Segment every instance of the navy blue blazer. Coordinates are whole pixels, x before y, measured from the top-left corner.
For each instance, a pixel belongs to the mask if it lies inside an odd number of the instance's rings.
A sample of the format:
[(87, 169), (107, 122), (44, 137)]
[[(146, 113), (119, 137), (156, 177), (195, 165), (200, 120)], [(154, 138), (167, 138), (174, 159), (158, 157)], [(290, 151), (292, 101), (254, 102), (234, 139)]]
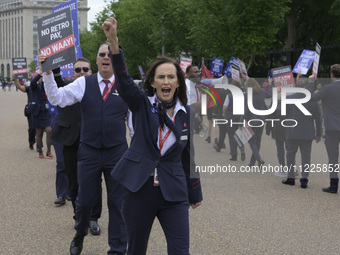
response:
[(136, 192), (144, 185), (157, 167), (160, 188), (165, 200), (170, 201), (185, 201), (189, 200), (189, 203), (196, 203), (202, 201), (202, 195), (199, 175), (193, 176), (195, 164), (193, 159), (192, 140), (190, 136), (190, 107), (186, 106), (186, 113), (181, 110), (176, 114), (175, 123), (168, 126), (176, 136), (176, 141), (161, 157), (157, 142), (158, 138), (159, 118), (148, 98), (149, 94), (144, 91), (140, 91), (127, 71), (123, 53), (111, 56), (112, 63), (117, 83), (117, 89), (121, 97), (127, 104), (132, 113), (134, 133), (130, 146), (113, 170), (112, 175), (116, 180), (132, 192)]
[[(56, 120), (56, 124), (52, 134), (52, 140), (53, 140), (67, 146), (70, 146), (74, 144), (79, 143), (80, 132), (82, 119), (81, 116), (81, 108), (79, 102), (75, 104), (64, 108), (63, 107), (63, 112), (58, 120)], [(55, 80), (59, 88), (67, 85), (68, 83), (67, 81), (63, 80), (61, 76), (55, 76)]]
[(31, 113), (35, 116), (39, 115), (39, 113), (44, 111), (48, 111), (48, 108), (46, 108), (46, 104), (48, 104), (47, 98), (45, 94), (45, 91), (43, 85), (43, 81), (42, 83), (38, 82), (39, 80), (42, 76), (39, 74), (37, 74), (31, 81), (30, 88), (31, 86), (32, 96), (32, 109)]
[(337, 82), (324, 86), (321, 90), (316, 93), (315, 92), (312, 96), (312, 100), (322, 100), (322, 106), (323, 114), (325, 129), (327, 131), (340, 131), (340, 105), (339, 101), (340, 97), (340, 81), (337, 81)]

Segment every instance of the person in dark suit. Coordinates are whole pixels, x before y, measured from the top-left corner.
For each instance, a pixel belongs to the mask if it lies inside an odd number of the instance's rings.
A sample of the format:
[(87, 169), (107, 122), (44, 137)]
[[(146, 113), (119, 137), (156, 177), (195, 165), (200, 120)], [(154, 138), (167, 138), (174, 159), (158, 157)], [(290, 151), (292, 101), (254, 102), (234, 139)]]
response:
[[(285, 128), (281, 123), (285, 116), (281, 115), (281, 109), (278, 107), (274, 112), (269, 115), (268, 114), (268, 119), (275, 119), (280, 121), (267, 122), (266, 125), (266, 135), (270, 135), (271, 133), (271, 136), (275, 141), (277, 153), (277, 156), (279, 164), (282, 168), (283, 169), (279, 172), (273, 174), (276, 176), (283, 177), (287, 177), (287, 172), (283, 171), (283, 170), (286, 165), (286, 139)], [(277, 104), (280, 105), (280, 103)]]
[[(285, 128), (286, 132), (286, 144), (287, 156), (288, 178), (282, 181), (283, 184), (291, 185), (295, 185), (295, 157), (298, 149), (300, 149), (301, 157), (301, 167), (300, 167), (302, 178), (300, 178), (300, 184), (301, 188), (307, 188), (311, 157), (312, 143), (314, 138), (317, 143), (321, 140), (321, 114), (319, 104), (315, 101), (310, 101), (302, 105), (313, 115), (306, 115), (298, 108), (292, 104), (287, 105), (287, 119), (295, 120), (298, 123), (295, 125), (294, 121), (286, 121), (287, 128)], [(297, 82), (297, 87), (306, 88), (309, 79), (301, 78)], [(295, 93), (286, 97), (289, 99), (293, 99), (304, 98), (306, 94), (300, 93)]]
[[(238, 156), (237, 148), (239, 148), (241, 152), (241, 161), (245, 161), (246, 157), (245, 153), (244, 146), (243, 144), (238, 145), (234, 137), (235, 133), (240, 125), (236, 124), (236, 122), (241, 122), (243, 115), (240, 115), (234, 114), (233, 103), (234, 98), (232, 93), (230, 93), (226, 95), (223, 106), (223, 114), (228, 122), (226, 125), (226, 129), (228, 136), (229, 143), (230, 153), (231, 156), (230, 161), (237, 161), (237, 154)], [(240, 82), (236, 81), (234, 81), (231, 83), (241, 89), (243, 87)], [(231, 125), (232, 122), (235, 123)]]
[(156, 215), (159, 220), (165, 234), (167, 241), (168, 254), (189, 254), (189, 218), (188, 213), (189, 205), (195, 208), (201, 204), (202, 198), (200, 179), (196, 176), (191, 176), (190, 167), (194, 167), (192, 145), (192, 136), (193, 128), (190, 124), (190, 107), (186, 105), (187, 101), (185, 78), (179, 64), (169, 58), (163, 57), (158, 57), (147, 71), (144, 87), (145, 91), (140, 91), (127, 71), (123, 53), (118, 46), (116, 20), (111, 17), (104, 22), (102, 26), (108, 40), (111, 54), (111, 61), (118, 81), (117, 91), (127, 104), (132, 114), (133, 126), (135, 132), (129, 148), (124, 154), (112, 171), (112, 176), (126, 188), (123, 203), (123, 214), (126, 225), (128, 237), (128, 254), (141, 255), (146, 253), (149, 236)]
[[(81, 125), (81, 107), (79, 102), (76, 104), (63, 108), (63, 112), (52, 133), (52, 140), (63, 145), (62, 153), (64, 159), (64, 163), (69, 182), (70, 195), (74, 212), (74, 219), (76, 219), (76, 207), (75, 203), (78, 192), (77, 171), (77, 157), (79, 145)], [(91, 234), (95, 235), (99, 235), (101, 231), (98, 221), (101, 215), (102, 207), (102, 193), (100, 190), (100, 198), (92, 210), (92, 212), (89, 225)], [(92, 74), (89, 60), (82, 58), (78, 58), (73, 64), (73, 74), (76, 79), (80, 77)], [(60, 68), (58, 68), (53, 70), (55, 80), (58, 86), (59, 87), (63, 87), (70, 83), (61, 78), (60, 72)], [(65, 198), (63, 198), (64, 202)]]
[[(264, 123), (266, 116), (261, 115), (257, 115), (251, 112), (247, 103), (245, 109), (245, 114), (244, 119), (251, 123), (252, 127), (250, 128), (253, 130), (254, 134), (248, 142), (250, 147), (252, 151), (252, 155), (250, 161), (249, 166), (254, 166), (257, 160), (260, 169), (264, 163), (264, 161), (260, 155), (260, 150), (262, 137), (264, 126), (260, 124)], [(266, 110), (267, 108), (265, 103), (266, 93), (261, 87), (259, 83), (253, 78), (246, 79), (245, 85), (246, 89), (252, 88), (252, 101), (253, 107), (257, 110)], [(248, 91), (245, 94), (245, 102), (247, 102), (250, 95)]]
[(329, 193), (337, 193), (339, 180), (338, 174), (339, 168), (339, 155), (340, 133), (340, 106), (339, 102), (340, 94), (340, 64), (333, 64), (330, 69), (330, 75), (333, 83), (325, 86), (318, 92), (312, 95), (312, 100), (321, 100), (322, 104), (323, 115), (325, 130), (325, 144), (327, 152), (328, 158), (330, 177), (330, 186), (326, 188), (323, 188), (323, 191)]
[[(97, 203), (100, 198), (102, 175), (104, 173), (107, 191), (107, 201), (109, 213), (108, 240), (110, 248), (107, 254), (125, 254), (127, 242), (125, 226), (121, 212), (121, 209), (124, 187), (111, 177), (111, 171), (127, 149), (126, 130), (126, 120), (128, 108), (117, 92), (117, 85), (119, 82), (114, 75), (111, 62), (109, 55), (108, 44), (106, 43), (99, 47), (98, 54), (96, 59), (99, 72), (88, 76), (80, 77), (66, 86), (61, 88), (57, 88), (52, 71), (47, 71), (44, 75), (47, 96), (52, 104), (63, 107), (80, 102), (82, 117), (82, 122), (80, 136), (80, 144), (78, 152), (78, 195), (76, 201), (76, 225), (75, 223), (76, 234), (71, 243), (70, 250), (70, 255), (77, 255), (81, 253), (83, 246), (84, 237), (88, 234), (88, 228), (92, 209)], [(39, 55), (39, 62), (46, 60), (45, 56)]]
[[(27, 103), (25, 107), (24, 113), (27, 118), (28, 124), (28, 137), (29, 147), (32, 151), (34, 149), (33, 146), (35, 143), (35, 128), (33, 128), (33, 121), (31, 112), (32, 110), (32, 92), (30, 86), (29, 86), (25, 84), (20, 84), (18, 79), (14, 79), (14, 83), (15, 83), (17, 89), (27, 94)], [(12, 76), (15, 77), (13, 72)]]
[(51, 153), (51, 146), (52, 142), (51, 141), (52, 129), (51, 125), (52, 117), (49, 111), (49, 106), (47, 98), (45, 92), (44, 83), (42, 80), (41, 72), (39, 69), (39, 72), (31, 81), (30, 85), (32, 93), (32, 104), (33, 126), (36, 131), (36, 137), (37, 149), (39, 153), (39, 157), (43, 159), (44, 155), (42, 151), (42, 143), (43, 133), (45, 130), (46, 136), (46, 143), (47, 149), (46, 156), (51, 159), (53, 156)]

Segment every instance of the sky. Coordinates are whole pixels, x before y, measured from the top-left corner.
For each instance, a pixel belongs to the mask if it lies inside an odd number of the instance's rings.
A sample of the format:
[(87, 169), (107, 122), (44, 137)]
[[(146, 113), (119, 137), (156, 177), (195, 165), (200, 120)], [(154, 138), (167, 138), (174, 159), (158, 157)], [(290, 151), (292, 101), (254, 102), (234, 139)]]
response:
[(96, 14), (103, 10), (106, 5), (111, 1), (108, 0), (88, 0), (88, 7), (90, 7), (90, 9), (88, 12), (88, 23), (87, 27), (89, 31), (89, 28), (90, 30), (89, 23), (95, 21)]

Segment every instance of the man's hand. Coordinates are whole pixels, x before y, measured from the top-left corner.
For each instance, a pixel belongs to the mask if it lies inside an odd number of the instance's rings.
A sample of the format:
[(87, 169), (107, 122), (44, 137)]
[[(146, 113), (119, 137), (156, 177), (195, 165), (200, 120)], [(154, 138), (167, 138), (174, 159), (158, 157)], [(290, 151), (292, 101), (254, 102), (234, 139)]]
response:
[[(47, 57), (43, 55), (39, 55), (38, 58), (38, 62), (40, 66), (40, 70), (42, 74), (42, 64), (47, 58)], [(47, 76), (48, 75), (52, 73), (52, 72), (53, 71), (49, 70), (47, 71), (46, 72)]]

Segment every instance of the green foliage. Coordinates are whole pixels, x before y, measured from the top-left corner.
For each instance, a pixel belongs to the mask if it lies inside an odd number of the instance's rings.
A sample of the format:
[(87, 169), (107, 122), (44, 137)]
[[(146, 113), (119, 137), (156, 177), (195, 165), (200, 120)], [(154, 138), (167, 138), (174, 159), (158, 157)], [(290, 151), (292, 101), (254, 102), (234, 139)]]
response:
[[(192, 56), (194, 63), (199, 65), (201, 58), (208, 59), (214, 57), (222, 58), (227, 63), (232, 55), (243, 60), (249, 69), (252, 65), (258, 69), (255, 73), (259, 73), (259, 70), (269, 70), (266, 52), (273, 50), (282, 50), (287, 41), (288, 34), (292, 32), (292, 27), (287, 26), (287, 17), (294, 17), (296, 32), (290, 42), (299, 47), (315, 47), (316, 41), (322, 45), (338, 43), (340, 38), (340, 26), (338, 25), (340, 0), (325, 0), (322, 4), (316, 0), (177, 0), (112, 0), (107, 6), (96, 18), (96, 22), (91, 24), (91, 31), (81, 31), (80, 40), (84, 57), (91, 59), (92, 69), (96, 70), (95, 58), (99, 45), (106, 40), (101, 25), (107, 17), (113, 16), (117, 19), (119, 43), (123, 48), (129, 71), (133, 76), (138, 74), (137, 66), (141, 65), (145, 71), (156, 57), (162, 53), (162, 46), (165, 50), (165, 55), (178, 59), (182, 53)], [(264, 60), (258, 57), (264, 55)]]
[(29, 72), (33, 72), (37, 69), (36, 68), (35, 60), (33, 60), (28, 64)]

